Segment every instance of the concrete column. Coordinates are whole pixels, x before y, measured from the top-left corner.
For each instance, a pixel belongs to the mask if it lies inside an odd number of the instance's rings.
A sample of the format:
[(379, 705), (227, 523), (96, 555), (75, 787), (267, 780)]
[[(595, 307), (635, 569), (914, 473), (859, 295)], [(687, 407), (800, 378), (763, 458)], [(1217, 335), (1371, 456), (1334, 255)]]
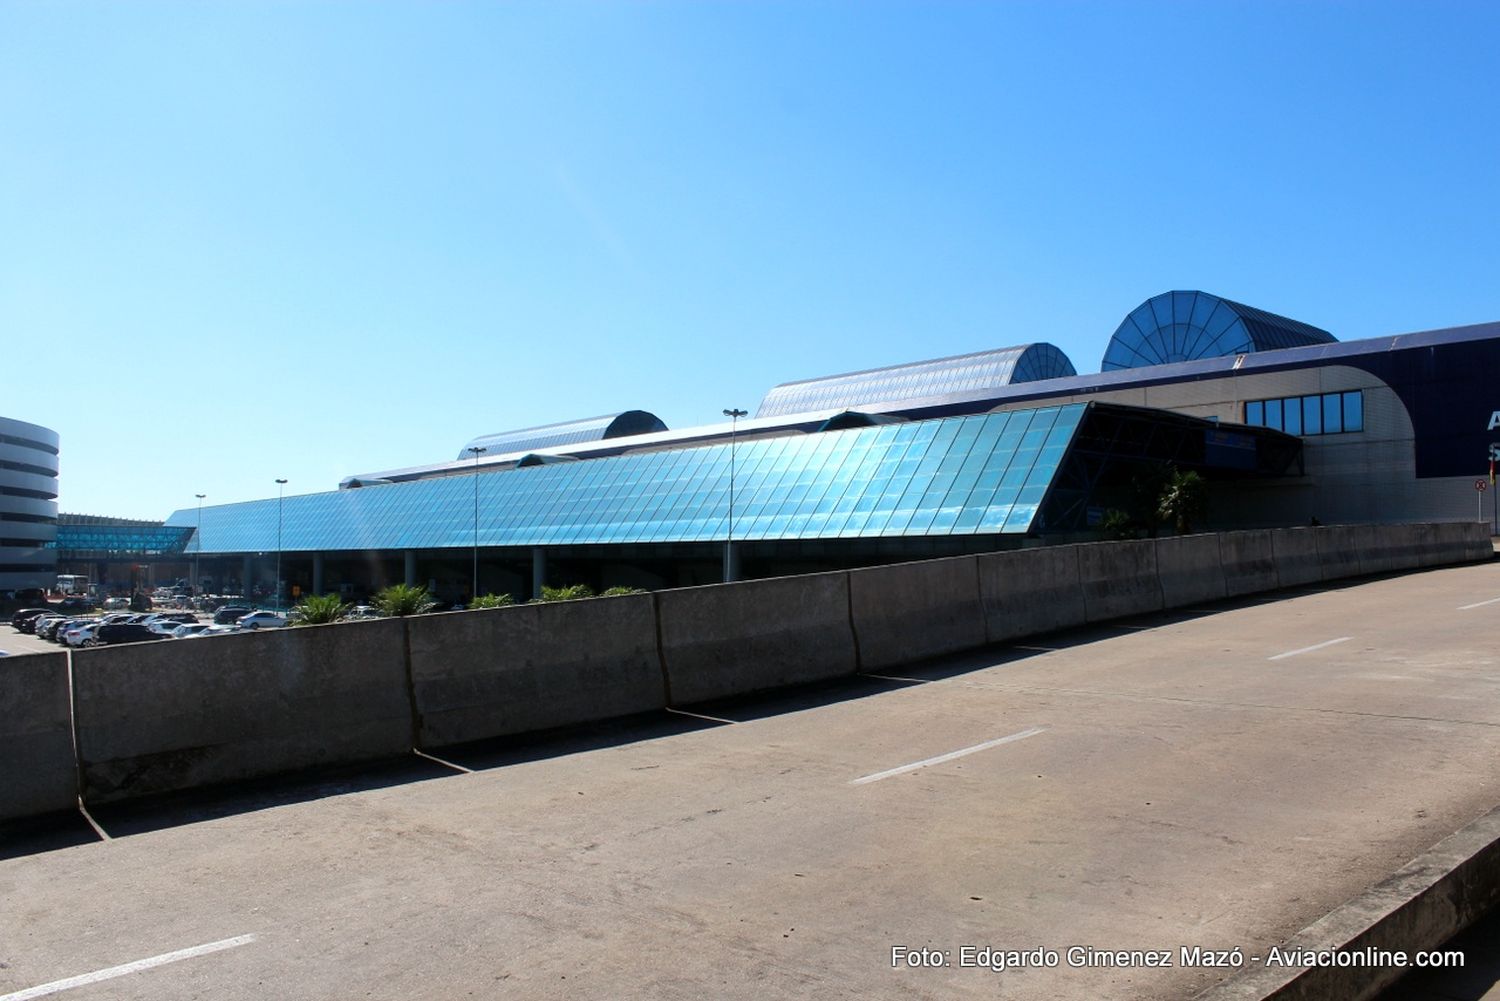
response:
[(739, 550), (736, 544), (726, 541), (723, 562), (723, 579), (726, 583), (735, 581), (739, 579)]
[(416, 556), (414, 551), (408, 550), (404, 554), (404, 583), (409, 586), (414, 586), (416, 583)]
[(546, 553), (543, 547), (534, 547), (531, 552), (532, 558), (532, 597), (536, 598), (541, 596), (543, 586), (546, 579)]
[(312, 593), (319, 595), (324, 594), (324, 557), (322, 553), (314, 553), (312, 557)]
[(247, 555), (243, 558), (241, 574), (241, 591), (248, 599), (252, 586), (252, 581), (251, 576), (253, 568), (253, 558)]

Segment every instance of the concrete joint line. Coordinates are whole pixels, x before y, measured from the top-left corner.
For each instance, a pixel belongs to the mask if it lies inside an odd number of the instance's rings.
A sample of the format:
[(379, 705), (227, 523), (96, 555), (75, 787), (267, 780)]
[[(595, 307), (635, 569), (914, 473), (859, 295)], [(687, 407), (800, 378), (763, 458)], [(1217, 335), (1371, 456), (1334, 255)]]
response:
[[(1500, 811), (1499, 807), (1444, 840), (1387, 878), (1294, 935), (1285, 945), (1290, 949), (1319, 951), (1370, 949), (1415, 952), (1436, 949), (1500, 902)], [(1395, 966), (1287, 968), (1256, 965), (1248, 966), (1245, 972), (1198, 994), (1197, 1001), (1369, 1001), (1407, 971)]]
[(863, 665), (859, 635), (855, 623), (855, 616), (853, 606), (853, 575), (845, 570), (843, 574), (846, 592), (848, 625), (850, 633), (854, 656), (854, 673), (862, 673)]
[(656, 649), (657, 657), (662, 680), (663, 694), (663, 706), (670, 708), (673, 703), (670, 674), (665, 655), (665, 647), (662, 631), (662, 617), (659, 592), (652, 592), (652, 607), (655, 631)]
[(415, 690), (415, 686), (411, 648), (410, 623), (403, 618), (402, 627), (403, 667), (410, 714), (410, 747), (415, 750), (421, 745), (423, 728), (421, 715)]

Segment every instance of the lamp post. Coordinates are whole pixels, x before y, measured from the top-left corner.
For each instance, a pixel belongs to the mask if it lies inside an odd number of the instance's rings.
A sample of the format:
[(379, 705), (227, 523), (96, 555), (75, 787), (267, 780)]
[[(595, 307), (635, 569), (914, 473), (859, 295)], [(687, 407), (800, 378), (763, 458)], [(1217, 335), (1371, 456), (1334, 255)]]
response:
[(275, 592), (275, 611), (280, 614), (281, 582), (282, 530), (282, 517), (284, 498), (284, 487), (288, 481), (282, 477), (275, 480), (278, 485), (278, 516), (277, 549)]
[(473, 577), (471, 593), (471, 601), (479, 596), (478, 584), (479, 512), (479, 487), (478, 474), (479, 456), (488, 450), (484, 446), (470, 446), (466, 449), (474, 456), (474, 506), (473, 535)]
[(735, 479), (735, 441), (738, 418), (747, 416), (747, 410), (731, 408), (722, 410), (723, 415), (731, 418), (730, 481), (729, 488), (728, 521), (724, 559), (723, 579), (726, 583), (734, 580), (737, 575), (734, 571), (733, 546), (734, 497)]
[(202, 493), (195, 493), (198, 503), (198, 513), (197, 526), (195, 534), (196, 547), (193, 568), (193, 578), (191, 592), (195, 597), (199, 592), (201, 583), (200, 563), (202, 543), (201, 542), (202, 504), (207, 494)]

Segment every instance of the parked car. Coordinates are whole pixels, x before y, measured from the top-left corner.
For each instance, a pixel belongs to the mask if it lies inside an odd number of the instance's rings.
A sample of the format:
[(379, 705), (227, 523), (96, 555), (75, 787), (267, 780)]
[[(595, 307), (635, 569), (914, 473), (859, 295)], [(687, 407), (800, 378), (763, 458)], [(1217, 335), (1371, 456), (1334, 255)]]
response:
[(246, 614), (236, 620), (236, 624), (243, 630), (252, 630), (262, 628), (279, 628), (288, 626), (288, 617), (269, 611), (261, 610)]
[(56, 613), (50, 613), (39, 617), (34, 621), (33, 632), (39, 638), (52, 640), (56, 626), (67, 620), (67, 617)]
[(209, 624), (205, 628), (186, 637), (190, 639), (195, 638), (202, 638), (240, 632), (239, 626), (231, 624), (218, 624), (220, 625)]
[(115, 611), (129, 608), (129, 599), (121, 596), (108, 597), (104, 602), (103, 607), (105, 611)]
[(219, 608), (214, 614), (213, 623), (222, 625), (233, 624), (241, 617), (249, 614), (251, 610), (248, 606), (232, 605), (226, 605)]
[(383, 617), (378, 609), (373, 606), (367, 605), (357, 605), (344, 616), (344, 620), (362, 620), (375, 619)]
[(175, 638), (187, 638), (198, 634), (215, 627), (206, 623), (195, 622), (189, 623), (177, 624), (170, 634)]
[(70, 647), (81, 647), (91, 645), (97, 630), (101, 626), (102, 620), (90, 620), (70, 627), (63, 632), (63, 643)]
[(152, 632), (148, 626), (135, 623), (117, 623), (100, 627), (95, 634), (96, 642), (102, 644), (117, 644), (164, 639), (168, 637)]
[(23, 608), (14, 613), (11, 619), (11, 624), (14, 629), (22, 633), (34, 632), (34, 625), (35, 619), (44, 615), (51, 614), (55, 611), (49, 606), (43, 607)]
[(145, 624), (147, 628), (161, 636), (170, 637), (175, 636), (175, 630), (184, 624), (175, 621), (158, 619)]

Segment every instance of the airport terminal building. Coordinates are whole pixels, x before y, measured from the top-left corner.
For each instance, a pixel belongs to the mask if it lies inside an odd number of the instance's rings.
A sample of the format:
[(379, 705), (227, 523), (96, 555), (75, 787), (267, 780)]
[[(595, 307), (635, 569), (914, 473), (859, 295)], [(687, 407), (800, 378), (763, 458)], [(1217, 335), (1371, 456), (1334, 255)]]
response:
[(770, 390), (753, 416), (674, 431), (645, 409), (476, 437), (449, 459), (418, 467), (353, 474), (325, 492), (202, 508), (176, 510), (164, 524), (185, 536), (178, 565), (199, 558), (203, 575), (219, 583), (271, 582), (280, 551), (286, 589), (358, 593), (394, 582), (427, 583), (448, 600), (469, 596), (476, 553), (481, 590), (528, 596), (543, 582), (658, 587), (720, 581), (729, 548), (735, 576), (754, 577), (1095, 538), (1112, 512), (1139, 509), (1140, 483), (1168, 468), (1197, 470), (1211, 485), (1205, 528), (1492, 518), (1494, 491), (1480, 497), (1475, 481), (1489, 481), (1491, 444), (1500, 440), (1500, 322), (1343, 342), (1317, 327), (1202, 292), (1178, 291), (1155, 296), (1128, 314), (1106, 346), (1098, 374), (1081, 375), (1056, 346), (1036, 343), (779, 385)]
[(59, 457), (59, 435), (54, 431), (31, 423), (0, 417), (0, 592), (52, 587), (55, 578)]

